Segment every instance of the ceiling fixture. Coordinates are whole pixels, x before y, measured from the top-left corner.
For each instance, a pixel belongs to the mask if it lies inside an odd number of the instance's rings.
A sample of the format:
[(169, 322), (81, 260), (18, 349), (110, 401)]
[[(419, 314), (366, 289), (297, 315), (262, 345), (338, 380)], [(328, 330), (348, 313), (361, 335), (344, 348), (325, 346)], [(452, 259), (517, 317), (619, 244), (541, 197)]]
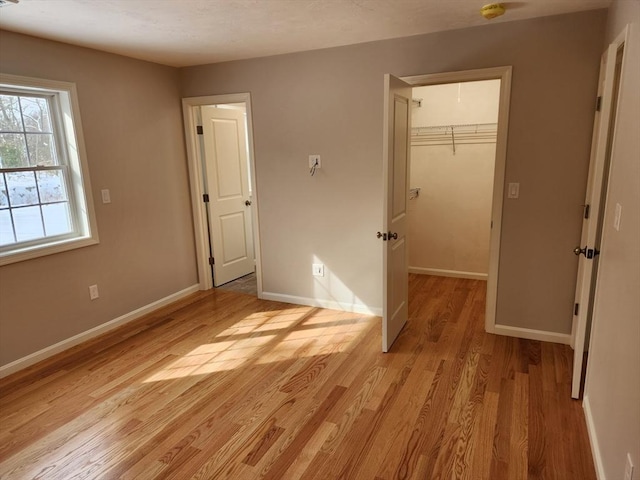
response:
[(0, 7), (7, 6), (9, 6), (13, 4), (18, 4), (19, 2), (19, 0), (0, 0)]
[(505, 9), (504, 4), (498, 3), (494, 3), (492, 4), (488, 4), (484, 6), (480, 9), (480, 13), (484, 18), (489, 20), (502, 15), (505, 13)]

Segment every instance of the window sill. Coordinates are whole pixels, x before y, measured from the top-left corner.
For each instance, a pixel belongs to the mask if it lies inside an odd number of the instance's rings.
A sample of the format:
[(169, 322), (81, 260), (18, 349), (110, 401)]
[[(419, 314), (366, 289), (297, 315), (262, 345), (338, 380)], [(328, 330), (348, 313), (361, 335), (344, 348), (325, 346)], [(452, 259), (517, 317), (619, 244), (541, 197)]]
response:
[(27, 247), (20, 250), (16, 250), (2, 254), (0, 254), (0, 266), (11, 264), (32, 259), (54, 254), (98, 244), (99, 241), (96, 235), (92, 237), (85, 237), (68, 239), (42, 246), (37, 246)]

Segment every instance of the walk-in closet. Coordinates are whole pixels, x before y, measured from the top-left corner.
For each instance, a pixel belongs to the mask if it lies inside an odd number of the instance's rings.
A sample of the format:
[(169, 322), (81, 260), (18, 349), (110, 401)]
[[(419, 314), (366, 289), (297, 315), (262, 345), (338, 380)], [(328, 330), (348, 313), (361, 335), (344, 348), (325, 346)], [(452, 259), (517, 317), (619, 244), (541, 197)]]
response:
[(409, 272), (464, 278), (486, 279), (488, 274), (493, 186), (500, 87), (500, 79), (417, 87), (413, 89), (409, 217)]

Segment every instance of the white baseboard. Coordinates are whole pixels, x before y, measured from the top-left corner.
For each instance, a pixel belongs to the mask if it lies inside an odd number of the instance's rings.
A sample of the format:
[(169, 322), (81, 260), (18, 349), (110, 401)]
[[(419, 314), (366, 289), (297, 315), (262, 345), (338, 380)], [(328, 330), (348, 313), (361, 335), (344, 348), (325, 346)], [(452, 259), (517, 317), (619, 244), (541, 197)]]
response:
[(588, 395), (585, 394), (583, 398), (583, 406), (588, 434), (592, 452), (593, 459), (596, 469), (597, 480), (606, 480), (606, 477), (603, 464), (594, 424), (590, 405)]
[(11, 374), (35, 364), (65, 350), (103, 334), (123, 325), (139, 318), (146, 314), (185, 297), (200, 290), (199, 285), (194, 285), (185, 289), (158, 300), (112, 320), (86, 331), (69, 338), (0, 367), (0, 378), (3, 378)]
[(485, 330), (489, 333), (532, 340), (536, 340), (569, 345), (571, 341), (571, 335), (559, 333), (510, 326), (500, 325), (495, 325), (491, 328), (490, 326)]
[(360, 304), (343, 303), (331, 300), (325, 300), (303, 297), (267, 292), (262, 292), (261, 297), (262, 299), (287, 303), (316, 307), (338, 310), (362, 314), (380, 316), (382, 315), (382, 308), (372, 307)]
[(488, 276), (488, 273), (472, 272), (460, 271), (441, 269), (418, 267), (411, 267), (411, 265), (408, 269), (409, 273), (420, 274), (449, 277), (460, 278), (474, 279), (481, 280), (487, 280)]

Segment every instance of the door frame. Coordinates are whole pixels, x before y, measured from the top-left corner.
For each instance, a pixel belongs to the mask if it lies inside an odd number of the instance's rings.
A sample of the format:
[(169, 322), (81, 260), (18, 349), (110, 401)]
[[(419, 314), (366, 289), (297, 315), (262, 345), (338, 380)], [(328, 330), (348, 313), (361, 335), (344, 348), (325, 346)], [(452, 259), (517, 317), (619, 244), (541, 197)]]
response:
[(510, 336), (519, 336), (508, 327), (502, 327), (496, 324), (496, 314), (502, 221), (503, 204), (505, 192), (505, 175), (511, 86), (512, 66), (501, 66), (489, 68), (400, 77), (401, 79), (415, 87), (441, 84), (501, 79), (500, 88), (496, 145), (493, 186), (489, 259), (485, 316), (485, 330), (489, 333), (500, 334)]
[(207, 213), (203, 199), (205, 178), (202, 166), (202, 158), (196, 128), (198, 124), (198, 110), (200, 106), (237, 103), (244, 103), (246, 107), (249, 156), (250, 181), (252, 194), (251, 212), (252, 216), (257, 286), (257, 298), (262, 298), (261, 250), (260, 246), (258, 196), (256, 177), (252, 111), (250, 93), (237, 93), (183, 98), (182, 102), (190, 186), (198, 278), (199, 290), (207, 290), (213, 288), (213, 283), (209, 261), (209, 238)]

